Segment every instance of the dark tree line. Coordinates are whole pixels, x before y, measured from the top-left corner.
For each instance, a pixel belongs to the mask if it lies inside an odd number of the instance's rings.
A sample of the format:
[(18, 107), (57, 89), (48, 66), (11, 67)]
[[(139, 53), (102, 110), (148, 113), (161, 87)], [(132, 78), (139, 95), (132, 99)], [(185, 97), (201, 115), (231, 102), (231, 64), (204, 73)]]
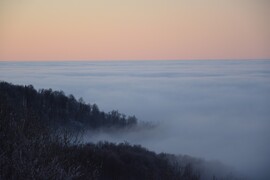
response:
[(1, 101), (5, 100), (8, 105), (13, 107), (16, 109), (16, 113), (19, 118), (24, 118), (31, 113), (34, 115), (39, 117), (42, 122), (47, 123), (51, 123), (55, 125), (64, 125), (81, 126), (89, 128), (112, 127), (127, 127), (132, 126), (137, 124), (137, 120), (135, 116), (127, 116), (118, 112), (114, 110), (108, 113), (99, 110), (98, 106), (95, 104), (91, 105), (85, 103), (83, 99), (76, 100), (73, 95), (66, 96), (63, 91), (53, 91), (50, 89), (42, 89), (38, 91), (34, 89), (32, 85), (25, 86), (13, 85), (9, 83), (4, 82), (0, 82)]

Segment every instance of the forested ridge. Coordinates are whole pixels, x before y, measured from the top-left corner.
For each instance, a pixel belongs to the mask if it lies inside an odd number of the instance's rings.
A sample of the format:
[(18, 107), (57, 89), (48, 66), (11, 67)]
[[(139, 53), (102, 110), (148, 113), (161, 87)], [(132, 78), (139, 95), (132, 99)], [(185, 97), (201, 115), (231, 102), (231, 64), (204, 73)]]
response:
[[(127, 116), (115, 111), (107, 113), (100, 111), (97, 105), (86, 104), (82, 99), (77, 100), (71, 95), (67, 96), (61, 91), (53, 91), (50, 89), (35, 90), (32, 85), (25, 86), (15, 85), (5, 82), (0, 82), (0, 179), (72, 179), (127, 180), (131, 179), (138, 180), (194, 180), (201, 179), (202, 175), (198, 168), (193, 168), (194, 163), (188, 163), (192, 161), (198, 164), (197, 160), (192, 158), (188, 158), (188, 162), (182, 163), (182, 158), (172, 155), (164, 153), (158, 154), (148, 150), (138, 145), (131, 145), (127, 143), (116, 144), (107, 142), (91, 143), (84, 144), (80, 142), (78, 136), (83, 128), (95, 129), (99, 128), (108, 127), (123, 128), (136, 126), (137, 120), (135, 116)], [(231, 177), (219, 179), (234, 179)], [(214, 175), (213, 178), (218, 179)]]
[(1, 82), (0, 90), (1, 94), (1, 101), (5, 102), (8, 105), (16, 109), (16, 114), (17, 118), (23, 118), (23, 116), (29, 117), (30, 116), (38, 116), (39, 119), (45, 123), (48, 123), (56, 125), (64, 125), (83, 126), (87, 128), (114, 127), (125, 127), (132, 126), (137, 124), (137, 120), (135, 116), (127, 116), (118, 112), (119, 111), (114, 110), (108, 113), (99, 110), (98, 106), (95, 104), (91, 105), (85, 103), (83, 99), (76, 100), (73, 95), (66, 96), (63, 91), (54, 91), (51, 89), (41, 89), (38, 91), (31, 85), (26, 86), (14, 85), (5, 82)]

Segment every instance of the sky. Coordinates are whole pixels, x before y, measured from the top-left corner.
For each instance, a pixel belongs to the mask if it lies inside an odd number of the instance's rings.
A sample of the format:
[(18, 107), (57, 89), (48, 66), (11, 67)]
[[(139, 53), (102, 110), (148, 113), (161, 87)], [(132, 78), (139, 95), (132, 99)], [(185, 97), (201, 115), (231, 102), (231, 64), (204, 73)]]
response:
[(270, 59), (270, 1), (266, 0), (139, 0), (133, 1), (125, 0), (27, 0), (1, 0), (0, 5), (0, 60), (5, 61), (73, 60), (121, 60), (200, 59)]

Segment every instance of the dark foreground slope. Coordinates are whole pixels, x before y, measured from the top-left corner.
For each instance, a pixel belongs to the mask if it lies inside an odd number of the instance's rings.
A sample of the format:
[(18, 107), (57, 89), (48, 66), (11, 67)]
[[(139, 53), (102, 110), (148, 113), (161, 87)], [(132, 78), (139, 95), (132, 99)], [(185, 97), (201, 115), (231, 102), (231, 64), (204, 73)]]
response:
[[(0, 179), (99, 179), (103, 180), (112, 179), (126, 180), (130, 179), (165, 180), (173, 179), (194, 180), (200, 179), (202, 173), (193, 168), (194, 163), (181, 163), (182, 160), (173, 155), (163, 154), (157, 154), (146, 149), (140, 146), (133, 146), (126, 143), (118, 144), (114, 144), (105, 142), (96, 144), (82, 144), (77, 141), (78, 129), (83, 126), (90, 128), (114, 127), (121, 128), (128, 127), (136, 125), (137, 121), (135, 117), (127, 117), (115, 111), (108, 113), (101, 112), (96, 105), (87, 105), (81, 100), (77, 101), (73, 96), (66, 97), (63, 92), (48, 90), (43, 90), (37, 91), (31, 86), (17, 86), (4, 82), (0, 82)], [(59, 127), (69, 127), (73, 126), (80, 127), (75, 131), (70, 131)]]

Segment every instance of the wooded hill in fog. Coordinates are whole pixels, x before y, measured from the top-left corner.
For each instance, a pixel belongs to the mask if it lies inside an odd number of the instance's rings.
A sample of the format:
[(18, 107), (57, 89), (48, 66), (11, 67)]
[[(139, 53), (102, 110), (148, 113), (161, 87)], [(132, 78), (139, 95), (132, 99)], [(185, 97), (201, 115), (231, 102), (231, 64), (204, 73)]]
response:
[[(128, 117), (115, 111), (109, 113), (105, 113), (99, 110), (97, 105), (91, 105), (84, 103), (82, 99), (76, 100), (72, 95), (66, 96), (62, 91), (43, 90), (36, 91), (31, 85), (27, 86), (14, 85), (4, 82), (0, 82), (0, 179), (75, 179), (126, 180), (130, 179), (151, 180), (196, 180), (203, 177), (198, 168), (192, 168), (199, 162), (195, 159), (189, 157), (187, 162), (183, 163), (181, 159), (173, 155), (163, 153), (159, 154), (154, 153), (138, 145), (130, 145), (126, 143), (115, 144), (106, 142), (82, 144), (77, 139), (81, 131), (81, 127), (93, 129), (110, 127), (123, 128), (136, 126), (137, 120), (134, 116)], [(65, 128), (65, 127), (75, 126), (75, 128)]]

